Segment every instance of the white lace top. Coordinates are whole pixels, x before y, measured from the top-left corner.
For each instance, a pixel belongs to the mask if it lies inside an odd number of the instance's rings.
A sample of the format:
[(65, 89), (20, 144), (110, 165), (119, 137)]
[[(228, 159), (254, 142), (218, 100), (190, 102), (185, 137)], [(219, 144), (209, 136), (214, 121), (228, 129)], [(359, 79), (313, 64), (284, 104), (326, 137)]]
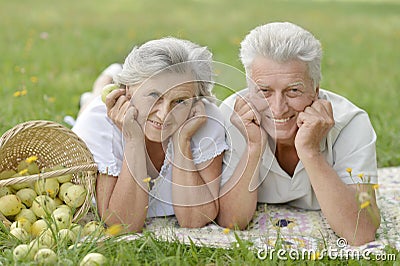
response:
[[(121, 131), (116, 127), (108, 117), (106, 113), (106, 108), (99, 95), (94, 99), (80, 115), (77, 119), (76, 123), (72, 129), (87, 145), (90, 151), (93, 153), (94, 159), (98, 166), (98, 172), (114, 176), (119, 176), (122, 165), (124, 144)], [(198, 164), (205, 161), (210, 160), (229, 148), (225, 140), (225, 133), (222, 115), (216, 105), (204, 100), (205, 108), (208, 119), (206, 123), (196, 132), (191, 141), (191, 146), (194, 164)], [(172, 175), (173, 149), (172, 142), (169, 142), (166, 153), (166, 156), (158, 178), (154, 180), (154, 184), (150, 192), (148, 213), (148, 217), (164, 216), (173, 215), (174, 213), (172, 205), (171, 185)]]

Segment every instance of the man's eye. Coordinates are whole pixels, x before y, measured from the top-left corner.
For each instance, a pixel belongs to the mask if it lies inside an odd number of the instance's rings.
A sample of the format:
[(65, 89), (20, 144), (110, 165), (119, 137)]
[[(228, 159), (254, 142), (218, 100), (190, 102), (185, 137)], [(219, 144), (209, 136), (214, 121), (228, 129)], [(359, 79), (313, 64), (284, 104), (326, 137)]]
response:
[(259, 87), (259, 90), (266, 96), (270, 95), (271, 94), (271, 90), (268, 88), (263, 87)]
[(295, 97), (300, 96), (302, 95), (302, 91), (300, 89), (296, 88), (292, 88), (287, 91), (287, 95), (290, 97)]

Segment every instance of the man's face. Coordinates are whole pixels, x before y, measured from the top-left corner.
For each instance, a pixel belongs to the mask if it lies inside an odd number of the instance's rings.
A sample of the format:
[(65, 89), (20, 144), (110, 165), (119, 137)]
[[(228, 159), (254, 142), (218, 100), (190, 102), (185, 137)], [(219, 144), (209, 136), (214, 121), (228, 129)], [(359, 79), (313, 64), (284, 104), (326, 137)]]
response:
[(269, 107), (262, 111), (261, 125), (272, 138), (279, 142), (293, 144), (298, 127), (296, 122), (299, 113), (312, 104), (318, 98), (318, 88), (313, 88), (313, 83), (308, 74), (307, 65), (303, 62), (296, 60), (280, 63), (264, 57), (258, 57), (253, 62), (250, 68), (252, 81), (249, 85), (250, 91), (254, 97), (262, 98), (268, 102)]

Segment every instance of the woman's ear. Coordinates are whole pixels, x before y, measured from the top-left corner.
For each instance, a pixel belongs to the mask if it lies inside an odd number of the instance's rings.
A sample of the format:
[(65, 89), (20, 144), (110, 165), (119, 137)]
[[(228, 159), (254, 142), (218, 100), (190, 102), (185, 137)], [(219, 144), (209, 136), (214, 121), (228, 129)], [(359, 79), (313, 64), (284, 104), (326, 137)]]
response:
[(319, 85), (318, 85), (315, 90), (315, 99), (313, 100), (318, 100), (319, 94)]

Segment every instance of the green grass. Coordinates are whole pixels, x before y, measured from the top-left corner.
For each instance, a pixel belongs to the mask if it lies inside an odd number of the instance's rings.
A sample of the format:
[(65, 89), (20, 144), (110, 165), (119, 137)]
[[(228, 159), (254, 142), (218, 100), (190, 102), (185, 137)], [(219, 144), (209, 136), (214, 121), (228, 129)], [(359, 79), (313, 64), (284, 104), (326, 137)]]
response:
[[(368, 111), (378, 136), (377, 153), (379, 167), (400, 165), (400, 139), (397, 134), (400, 130), (400, 117), (395, 112), (399, 110), (400, 86), (400, 77), (398, 73), (400, 58), (398, 47), (400, 40), (400, 6), (398, 1), (366, 1), (268, 1), (256, 0), (249, 3), (238, 0), (227, 1), (197, 0), (158, 1), (154, 0), (82, 1), (59, 1), (39, 0), (34, 2), (1, 0), (2, 14), (0, 19), (1, 37), (0, 42), (1, 58), (0, 71), (1, 75), (0, 86), (1, 93), (0, 134), (24, 120), (45, 119), (62, 122), (64, 115), (77, 115), (80, 94), (91, 89), (92, 83), (101, 70), (111, 62), (122, 61), (134, 45), (152, 39), (170, 35), (189, 39), (200, 44), (208, 46), (215, 56), (215, 60), (242, 69), (238, 56), (239, 41), (255, 26), (272, 21), (292, 21), (310, 30), (321, 40), (324, 50), (322, 87), (344, 95), (361, 107)], [(24, 88), (29, 92), (26, 96), (15, 98), (13, 93)], [(228, 91), (217, 90), (216, 94), (221, 100), (227, 96)], [(233, 90), (241, 89), (243, 82), (232, 82)], [(31, 77), (37, 78), (37, 82), (33, 83)], [(48, 37), (42, 38), (46, 32)]]
[[(194, 0), (160, 1), (156, 0), (76, 1), (25, 0), (13, 1), (0, 0), (1, 9), (0, 24), (1, 33), (0, 44), (0, 135), (20, 122), (36, 119), (45, 119), (62, 123), (64, 115), (77, 116), (80, 93), (90, 90), (94, 80), (104, 67), (113, 62), (121, 62), (133, 46), (148, 40), (165, 36), (173, 36), (189, 39), (202, 45), (207, 45), (214, 54), (214, 59), (242, 70), (238, 55), (240, 40), (255, 26), (272, 21), (292, 21), (310, 30), (322, 41), (324, 51), (322, 87), (344, 95), (368, 112), (378, 136), (377, 149), (378, 163), (380, 167), (400, 165), (400, 116), (395, 114), (399, 109), (400, 89), (400, 55), (398, 47), (400, 40), (400, 3), (396, 1), (323, 1), (289, 0), (285, 1), (257, 0), (252, 1), (230, 0)], [(113, 263), (130, 264), (133, 257), (139, 264), (229, 264), (244, 265), (262, 264), (246, 246), (227, 250), (187, 246), (176, 243), (166, 244), (146, 235), (138, 241), (116, 244), (111, 241), (97, 247), (113, 258)], [(239, 90), (243, 85), (243, 81), (232, 76), (232, 89)], [(219, 88), (214, 92), (222, 100), (230, 91)], [(1, 257), (9, 258), (9, 250), (2, 245)], [(14, 92), (24, 90), (28, 93), (22, 97), (13, 97)], [(67, 257), (71, 256), (71, 252), (61, 251)]]

